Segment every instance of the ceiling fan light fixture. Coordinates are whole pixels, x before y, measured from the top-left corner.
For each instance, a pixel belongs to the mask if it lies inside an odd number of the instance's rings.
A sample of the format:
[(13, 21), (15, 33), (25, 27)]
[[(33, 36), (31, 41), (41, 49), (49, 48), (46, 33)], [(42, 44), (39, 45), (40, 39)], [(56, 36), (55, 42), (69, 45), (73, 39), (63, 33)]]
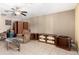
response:
[(20, 15), (20, 12), (16, 11), (15, 13), (16, 15)]

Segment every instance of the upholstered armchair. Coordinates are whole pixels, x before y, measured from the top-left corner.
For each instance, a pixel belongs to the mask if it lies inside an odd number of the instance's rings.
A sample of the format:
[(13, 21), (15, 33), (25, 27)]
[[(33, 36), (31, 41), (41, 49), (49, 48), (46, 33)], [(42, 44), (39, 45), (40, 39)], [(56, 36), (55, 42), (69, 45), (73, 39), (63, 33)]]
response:
[(29, 30), (23, 30), (23, 41), (24, 43), (30, 41), (30, 34)]

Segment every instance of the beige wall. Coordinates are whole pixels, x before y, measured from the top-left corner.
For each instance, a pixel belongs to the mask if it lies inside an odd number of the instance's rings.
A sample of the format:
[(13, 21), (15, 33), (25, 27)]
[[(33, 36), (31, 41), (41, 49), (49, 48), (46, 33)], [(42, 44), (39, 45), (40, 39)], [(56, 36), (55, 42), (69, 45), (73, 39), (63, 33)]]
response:
[(79, 4), (78, 4), (75, 10), (75, 38), (78, 45), (78, 49), (79, 47)]
[[(49, 19), (45, 17), (47, 16), (40, 16), (42, 17), (37, 17), (30, 19), (31, 28), (30, 26), (31, 30), (31, 32), (38, 33), (43, 33), (50, 32), (50, 33), (54, 31), (52, 30), (50, 29), (54, 26), (50, 26), (51, 24), (52, 23), (51, 18), (49, 20), (51, 23), (45, 24), (49, 21), (47, 19)], [(50, 31), (46, 31), (48, 30), (47, 26), (49, 26), (50, 30), (49, 28)]]
[(75, 14), (74, 10), (70, 10), (72, 11), (67, 11), (54, 14), (47, 15), (41, 16), (36, 17), (28, 19), (30, 20), (31, 27), (29, 28), (31, 28), (31, 32), (42, 33), (49, 33), (62, 35), (66, 35), (71, 36), (74, 40), (75, 36), (74, 38), (75, 34)]
[(54, 28), (52, 29), (54, 29), (54, 33), (57, 34), (62, 35), (60, 34), (65, 35), (72, 37), (74, 40), (75, 38), (75, 11), (73, 10), (74, 11), (69, 11), (63, 12), (53, 15), (54, 22), (53, 26), (54, 24)]
[(5, 24), (5, 18), (0, 15), (0, 33), (1, 33), (5, 31), (11, 27), (6, 25)]

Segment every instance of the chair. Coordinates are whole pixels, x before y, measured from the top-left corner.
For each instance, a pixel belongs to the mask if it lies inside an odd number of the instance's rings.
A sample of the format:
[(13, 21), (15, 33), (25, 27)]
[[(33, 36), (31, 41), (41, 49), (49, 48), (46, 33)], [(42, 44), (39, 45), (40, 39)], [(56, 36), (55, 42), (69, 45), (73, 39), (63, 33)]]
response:
[[(10, 30), (8, 30), (6, 33), (7, 38), (5, 39), (6, 43), (7, 51), (9, 48), (16, 49), (19, 51), (20, 51), (20, 44), (18, 38), (17, 39), (16, 35), (13, 30), (8, 31)], [(12, 31), (12, 35), (11, 32), (10, 31)]]
[(7, 37), (6, 36), (6, 32), (2, 32), (4, 33), (0, 33), (0, 41), (2, 41), (6, 39)]

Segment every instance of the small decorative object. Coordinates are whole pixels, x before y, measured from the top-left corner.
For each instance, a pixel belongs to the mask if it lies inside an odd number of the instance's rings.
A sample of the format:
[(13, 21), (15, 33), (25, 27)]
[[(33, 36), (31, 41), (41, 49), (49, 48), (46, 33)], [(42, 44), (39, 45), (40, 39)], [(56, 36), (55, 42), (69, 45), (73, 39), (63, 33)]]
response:
[(11, 25), (11, 20), (5, 20), (5, 25)]

